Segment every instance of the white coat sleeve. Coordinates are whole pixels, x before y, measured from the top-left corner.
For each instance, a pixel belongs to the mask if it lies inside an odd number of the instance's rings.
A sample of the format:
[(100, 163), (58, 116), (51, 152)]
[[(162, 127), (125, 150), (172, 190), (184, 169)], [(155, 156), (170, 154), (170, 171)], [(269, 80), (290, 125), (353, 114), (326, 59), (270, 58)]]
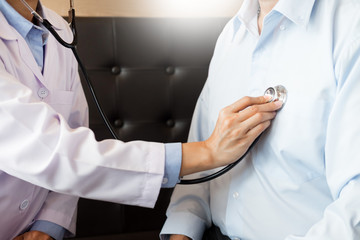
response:
[[(59, 193), (55, 192), (50, 192), (47, 197), (45, 203), (40, 210), (35, 220), (43, 220), (51, 222), (63, 227), (68, 230), (64, 236), (73, 236), (75, 233), (76, 227), (77, 205), (78, 201), (78, 197), (73, 196)], [(88, 117), (88, 108), (78, 73), (76, 66), (73, 75), (73, 83), (72, 90), (75, 94), (75, 98), (74, 103), (71, 107), (71, 112), (68, 121), (69, 125), (73, 128), (75, 128), (83, 126), (88, 127), (89, 118)]]
[(346, 50), (341, 55), (335, 66), (335, 72), (338, 82), (337, 96), (329, 118), (325, 151), (326, 174), (328, 185), (334, 200), (325, 210), (322, 219), (312, 226), (305, 236), (289, 236), (285, 240), (315, 240), (360, 239), (360, 147), (360, 123), (359, 125), (360, 112), (360, 36), (357, 39), (351, 42), (346, 46)]
[(56, 192), (88, 198), (120, 203), (150, 207), (154, 206), (159, 192), (164, 172), (164, 144), (138, 141), (126, 143), (115, 140), (108, 140), (97, 142), (92, 131), (86, 127), (70, 128), (65, 119), (45, 103), (39, 102), (32, 98), (32, 92), (6, 71), (0, 70), (0, 127), (0, 169), (10, 175)]

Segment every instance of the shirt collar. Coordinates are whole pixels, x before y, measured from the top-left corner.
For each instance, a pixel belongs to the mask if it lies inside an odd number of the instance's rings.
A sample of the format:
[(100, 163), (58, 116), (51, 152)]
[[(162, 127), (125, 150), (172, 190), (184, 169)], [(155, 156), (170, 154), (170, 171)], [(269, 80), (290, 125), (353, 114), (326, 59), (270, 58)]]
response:
[(4, 0), (0, 0), (0, 10), (7, 21), (11, 26), (15, 28), (15, 30), (19, 32), (24, 39), (33, 26), (33, 24), (27, 20), (22, 16), (11, 6)]
[[(40, 30), (43, 31), (42, 28), (35, 25), (31, 22), (26, 19), (21, 15), (10, 5), (5, 1), (7, 0), (0, 0), (0, 9), (8, 23), (25, 39), (27, 35), (28, 35), (32, 28), (35, 28)], [(41, 4), (39, 4), (37, 10), (37, 11), (40, 15), (44, 15), (42, 13), (42, 8)]]
[[(0, 21), (7, 21), (9, 25), (11, 25), (24, 39), (26, 36), (33, 27), (40, 29), (40, 28), (29, 21), (22, 16), (11, 6), (4, 0), (0, 0)], [(44, 19), (48, 19), (53, 26), (55, 30), (63, 30), (65, 29), (64, 25), (52, 18), (53, 12), (42, 6), (41, 1), (39, 1), (37, 11)], [(5, 39), (12, 40), (17, 39), (16, 34), (10, 29), (11, 27), (4, 26), (0, 28), (0, 37)], [(48, 30), (43, 30), (46, 32)]]
[(306, 27), (308, 25), (312, 11), (315, 1), (316, 0), (280, 0), (276, 6), (275, 6), (274, 10), (277, 11), (282, 14), (297, 25)]
[(258, 1), (250, 0), (244, 0), (244, 1), (236, 17), (243, 23), (247, 25), (253, 20), (253, 18), (257, 17), (257, 13), (259, 8), (259, 4)]
[[(300, 26), (304, 26), (306, 27), (309, 22), (311, 14), (315, 1), (316, 0), (279, 0), (272, 11), (276, 11), (283, 15), (296, 24)], [(254, 19), (257, 19), (257, 14), (259, 7), (258, 1), (250, 0), (244, 0), (244, 1), (238, 13), (235, 15), (233, 29), (234, 27), (234, 36), (239, 29), (241, 24), (244, 24), (247, 28), (251, 28), (251, 23), (254, 23)]]

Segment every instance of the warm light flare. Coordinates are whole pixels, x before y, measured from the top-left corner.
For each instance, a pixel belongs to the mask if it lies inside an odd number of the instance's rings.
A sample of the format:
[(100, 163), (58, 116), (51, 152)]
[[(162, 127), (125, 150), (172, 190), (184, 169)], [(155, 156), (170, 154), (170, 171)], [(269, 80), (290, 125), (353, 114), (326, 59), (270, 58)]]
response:
[[(75, 8), (78, 16), (111, 16), (134, 17), (231, 17), (237, 12), (241, 5), (242, 0), (100, 0), (75, 0)], [(54, 10), (60, 14), (66, 17), (69, 6), (69, 1), (65, 0), (42, 0), (42, 3), (46, 6)]]

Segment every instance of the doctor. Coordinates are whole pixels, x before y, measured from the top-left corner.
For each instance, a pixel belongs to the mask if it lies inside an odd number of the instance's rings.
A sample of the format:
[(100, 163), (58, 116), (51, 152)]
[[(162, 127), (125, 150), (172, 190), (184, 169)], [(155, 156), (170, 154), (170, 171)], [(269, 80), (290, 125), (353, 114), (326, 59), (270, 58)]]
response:
[[(269, 125), (281, 103), (267, 103), (266, 97), (244, 98), (225, 108), (221, 112), (216, 129), (210, 138), (202, 142), (166, 144), (136, 141), (125, 143), (116, 140), (96, 141), (93, 132), (87, 128), (88, 121), (86, 100), (79, 80), (77, 64), (70, 50), (64, 48), (35, 21), (20, 0), (0, 0), (0, 171), (0, 207), (2, 215), (0, 219), (0, 239), (60, 239), (64, 236), (74, 234), (75, 228), (77, 197), (83, 197), (127, 204), (153, 207), (161, 187), (173, 187), (181, 176), (231, 163), (243, 154), (256, 137)], [(72, 35), (65, 21), (59, 16), (44, 7), (36, 0), (28, 0), (29, 4), (52, 23), (62, 38), (71, 41)], [(168, 179), (167, 184), (162, 184), (164, 178)]]

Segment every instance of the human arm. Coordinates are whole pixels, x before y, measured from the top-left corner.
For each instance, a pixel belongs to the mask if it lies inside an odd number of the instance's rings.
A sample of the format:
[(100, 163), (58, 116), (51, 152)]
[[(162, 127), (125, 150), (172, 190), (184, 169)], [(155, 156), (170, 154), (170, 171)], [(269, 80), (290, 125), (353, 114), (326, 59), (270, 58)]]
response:
[(245, 97), (222, 109), (218, 119), (214, 130), (209, 138), (205, 141), (193, 142), (183, 144), (183, 151), (182, 168), (180, 174), (182, 176), (215, 168), (220, 167), (233, 162), (240, 158), (248, 149), (253, 142), (270, 124), (270, 122), (276, 115), (275, 111), (281, 107), (282, 102), (277, 102), (267, 103), (270, 98), (263, 96), (261, 97)]
[[(37, 185), (54, 191), (84, 197), (135, 205), (151, 206), (155, 203), (162, 180), (164, 171), (164, 145), (159, 143), (153, 143), (137, 141), (126, 143), (114, 140), (108, 140), (97, 142), (92, 132), (87, 128), (70, 128), (64, 118), (45, 103), (37, 101), (30, 90), (5, 71), (0, 71), (1, 82), (0, 86), (2, 94), (0, 98), (2, 124), (1, 128), (6, 140), (1, 145), (3, 159), (15, 159), (11, 161), (0, 161), (0, 168), (9, 174)], [(18, 145), (24, 146), (20, 151), (6, 151)], [(128, 190), (128, 185), (135, 186), (143, 186), (130, 192)], [(31, 156), (31, 161), (28, 161), (26, 156)], [(127, 185), (121, 183), (127, 181)]]
[[(35, 230), (46, 233), (56, 239), (63, 239), (63, 237), (71, 237), (75, 235), (77, 207), (78, 197), (51, 191), (48, 194), (45, 202), (35, 218), (35, 223), (32, 225), (31, 230)], [(71, 77), (69, 81), (71, 80), (71, 89), (68, 90), (74, 94), (72, 103), (68, 105), (62, 104), (58, 109), (56, 105), (54, 106), (59, 113), (63, 113), (66, 117), (66, 121), (71, 128), (86, 127), (89, 125), (88, 108), (87, 103), (81, 83), (76, 62), (72, 65), (74, 69), (71, 73)]]
[[(172, 196), (171, 202), (167, 212), (168, 217), (161, 233), (161, 239), (167, 239), (172, 234), (184, 234), (194, 239), (201, 239), (203, 232), (211, 223), (211, 218), (209, 198), (209, 182), (204, 182), (206, 183), (185, 186), (181, 185), (176, 186)], [(215, 127), (216, 118), (212, 118), (209, 109), (209, 85), (207, 81), (204, 87), (196, 106), (193, 117), (189, 134), (189, 142), (204, 141), (202, 140), (210, 138)], [(191, 178), (197, 178), (210, 174), (207, 172), (205, 173), (200, 173), (190, 177)], [(222, 176), (215, 181), (221, 181)], [(223, 188), (227, 188), (226, 183)], [(241, 124), (237, 124), (238, 127)]]
[(360, 115), (359, 105), (360, 101), (359, 93), (360, 89), (360, 56), (359, 52), (360, 46), (360, 38), (358, 37), (344, 45), (344, 50), (336, 62), (335, 69), (337, 84), (336, 98), (328, 120), (327, 133), (324, 156), (325, 160), (326, 179), (333, 199), (333, 202), (326, 207), (321, 218), (309, 228), (308, 232), (302, 236), (293, 234), (285, 239), (288, 240), (306, 240), (315, 239), (319, 240), (340, 239), (360, 239), (359, 223), (360, 224), (359, 204), (360, 182), (359, 146), (360, 140), (358, 119)]
[[(276, 103), (271, 103), (263, 106), (262, 103), (266, 103), (268, 99), (261, 97), (255, 98), (245, 97), (231, 105), (226, 107), (222, 110), (217, 123), (212, 135), (207, 140), (201, 141), (197, 140), (190, 143), (182, 144), (182, 157), (182, 161), (177, 162), (181, 157), (181, 153), (175, 154), (181, 151), (176, 148), (181, 148), (180, 144), (166, 144), (166, 161), (164, 181), (162, 187), (174, 187), (178, 180), (178, 175), (183, 176), (193, 172), (198, 172), (219, 166), (215, 164), (228, 164), (228, 162), (222, 163), (220, 161), (228, 161), (228, 159), (238, 159), (254, 140), (262, 130), (266, 128), (269, 123), (269, 119), (273, 117), (275, 113), (274, 111), (281, 106)], [(188, 172), (179, 172), (179, 168)], [(181, 162), (183, 167), (178, 167)]]

